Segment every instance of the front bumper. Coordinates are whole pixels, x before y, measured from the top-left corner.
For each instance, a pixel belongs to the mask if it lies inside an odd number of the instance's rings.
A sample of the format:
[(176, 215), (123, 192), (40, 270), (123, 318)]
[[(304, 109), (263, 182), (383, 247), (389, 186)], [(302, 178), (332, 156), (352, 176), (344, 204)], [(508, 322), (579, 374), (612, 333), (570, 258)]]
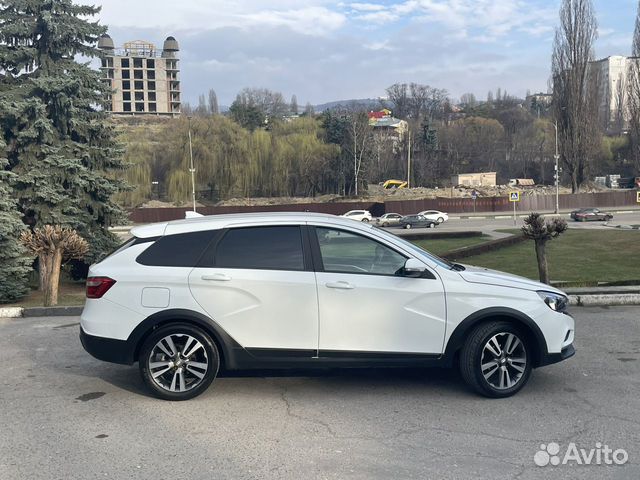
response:
[(85, 350), (94, 357), (100, 360), (115, 363), (129, 365), (134, 364), (134, 359), (135, 347), (127, 341), (89, 335), (80, 326), (80, 340)]
[(560, 353), (547, 353), (543, 355), (538, 366), (539, 367), (556, 363), (567, 359), (575, 355), (575, 349), (573, 344), (569, 344), (569, 345), (563, 348)]

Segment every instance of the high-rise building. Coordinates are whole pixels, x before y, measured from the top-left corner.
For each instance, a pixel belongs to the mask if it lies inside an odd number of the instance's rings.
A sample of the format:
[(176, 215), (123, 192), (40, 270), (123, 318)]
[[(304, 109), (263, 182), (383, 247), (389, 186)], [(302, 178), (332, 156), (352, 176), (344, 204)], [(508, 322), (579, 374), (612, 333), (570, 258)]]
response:
[(101, 70), (103, 74), (103, 81), (111, 87), (112, 93), (105, 100), (105, 109), (116, 115), (179, 115), (181, 106), (179, 73), (177, 53), (180, 49), (175, 37), (170, 36), (165, 40), (162, 50), (157, 50), (154, 44), (146, 41), (133, 41), (125, 43), (122, 48), (116, 49), (113, 41), (109, 35), (105, 34), (99, 39), (98, 46), (103, 52)]
[(640, 58), (621, 56), (610, 56), (590, 63), (591, 72), (597, 74), (599, 110), (600, 123), (606, 132), (618, 134), (624, 131), (628, 125), (628, 111), (625, 106), (626, 100), (628, 80), (633, 62), (639, 62)]

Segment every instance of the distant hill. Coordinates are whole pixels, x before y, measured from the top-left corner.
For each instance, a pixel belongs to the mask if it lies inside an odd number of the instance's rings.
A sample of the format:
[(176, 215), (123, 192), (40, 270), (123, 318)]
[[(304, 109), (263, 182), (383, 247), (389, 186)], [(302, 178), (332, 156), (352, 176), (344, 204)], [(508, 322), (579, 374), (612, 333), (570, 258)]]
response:
[(364, 99), (351, 99), (328, 102), (323, 104), (315, 105), (314, 110), (317, 114), (327, 110), (335, 108), (348, 107), (354, 104), (363, 109), (370, 110), (379, 110), (382, 106), (379, 98), (368, 98)]

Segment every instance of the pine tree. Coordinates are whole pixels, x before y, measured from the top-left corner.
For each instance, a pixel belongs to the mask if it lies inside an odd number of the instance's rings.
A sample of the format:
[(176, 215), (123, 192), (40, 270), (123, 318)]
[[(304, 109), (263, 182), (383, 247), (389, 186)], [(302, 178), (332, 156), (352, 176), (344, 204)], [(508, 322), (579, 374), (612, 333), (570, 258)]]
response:
[(31, 268), (31, 261), (26, 257), (26, 253), (19, 240), (20, 234), (25, 228), (20, 218), (15, 202), (11, 197), (12, 192), (9, 185), (14, 175), (4, 170), (8, 160), (3, 158), (6, 146), (0, 138), (0, 275), (0, 303), (6, 303), (18, 300), (28, 292), (27, 283), (27, 277)]
[(16, 175), (12, 190), (26, 223), (32, 227), (53, 224), (74, 228), (91, 243), (88, 259), (93, 260), (112, 248), (118, 242), (106, 227), (124, 219), (124, 212), (111, 198), (125, 186), (118, 178), (124, 167), (121, 148), (116, 141), (113, 123), (99, 106), (111, 87), (103, 82), (100, 73), (75, 61), (76, 57), (92, 58), (101, 55), (94, 45), (107, 28), (86, 20), (100, 12), (100, 8), (72, 4), (71, 0), (4, 0), (0, 12), (0, 70), (5, 73), (0, 78), (0, 126), (7, 146), (8, 170)]
[(294, 94), (291, 99), (290, 106), (290, 110), (292, 115), (296, 115), (299, 113), (298, 108), (298, 104), (296, 95)]

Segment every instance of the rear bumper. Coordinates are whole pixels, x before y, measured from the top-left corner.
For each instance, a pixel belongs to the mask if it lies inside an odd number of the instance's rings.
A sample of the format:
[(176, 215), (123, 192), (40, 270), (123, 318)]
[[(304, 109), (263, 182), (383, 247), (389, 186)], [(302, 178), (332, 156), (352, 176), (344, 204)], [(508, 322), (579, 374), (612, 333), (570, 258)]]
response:
[(575, 349), (572, 343), (562, 349), (560, 353), (548, 353), (543, 356), (538, 366), (539, 367), (556, 363), (560, 362), (569, 358), (575, 355)]
[(97, 359), (109, 362), (121, 364), (130, 365), (134, 363), (134, 354), (135, 348), (127, 341), (89, 335), (80, 326), (80, 340), (84, 349), (90, 354)]

